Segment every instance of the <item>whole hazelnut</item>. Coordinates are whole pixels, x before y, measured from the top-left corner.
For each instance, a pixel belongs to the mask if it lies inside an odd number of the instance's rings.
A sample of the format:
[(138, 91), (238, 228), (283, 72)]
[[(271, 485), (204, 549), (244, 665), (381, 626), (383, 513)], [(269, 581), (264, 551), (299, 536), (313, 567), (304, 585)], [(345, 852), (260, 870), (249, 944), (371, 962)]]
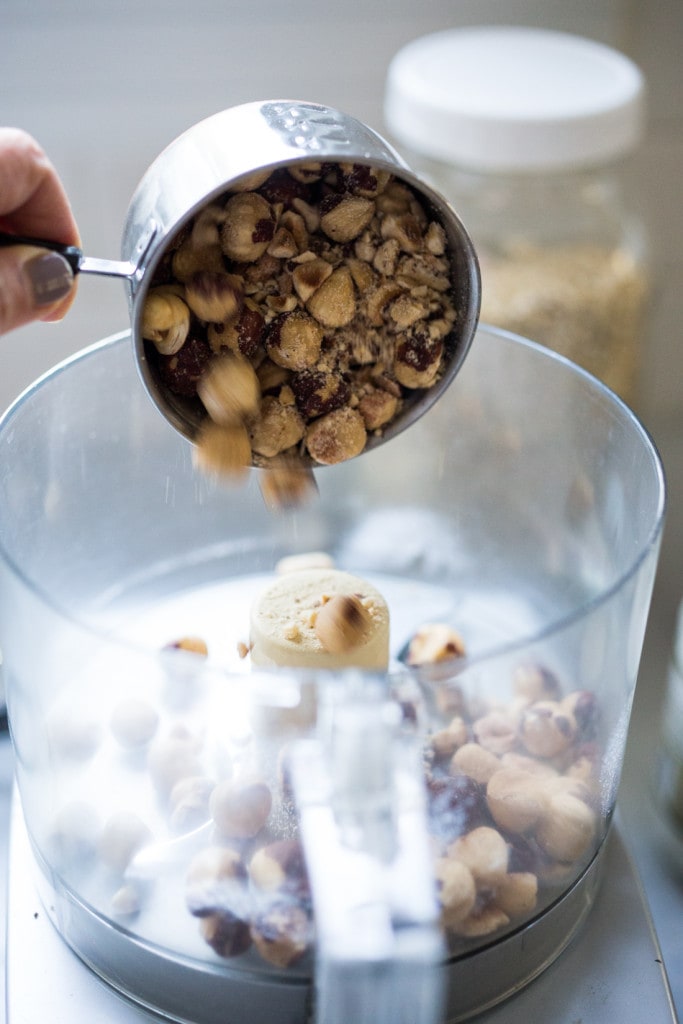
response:
[(487, 803), (492, 816), (499, 828), (514, 833), (526, 833), (532, 830), (543, 814), (545, 809), (544, 793), (541, 782), (538, 777), (530, 773), (512, 768), (502, 768), (490, 777), (487, 787)]
[(576, 723), (571, 711), (566, 710), (561, 704), (553, 701), (538, 701), (524, 710), (521, 717), (519, 732), (521, 741), (528, 752), (536, 757), (551, 758), (565, 751), (576, 738)]
[(276, 396), (266, 395), (262, 400), (258, 418), (250, 425), (249, 432), (250, 445), (254, 452), (264, 457), (271, 458), (293, 447), (304, 437), (305, 423), (295, 405), (283, 405)]
[(268, 327), (265, 339), (266, 349), (271, 360), (279, 366), (296, 371), (304, 370), (315, 365), (319, 358), (323, 337), (323, 329), (320, 323), (303, 311), (295, 311), (282, 313), (273, 320)]
[(465, 646), (461, 635), (445, 623), (427, 623), (419, 628), (410, 640), (405, 656), (405, 663), (411, 666), (417, 666), (437, 663), (463, 657), (465, 653)]
[(252, 882), (258, 890), (268, 893), (285, 892), (294, 897), (305, 899), (309, 894), (308, 876), (301, 842), (295, 839), (281, 839), (269, 844), (255, 851), (248, 865), (248, 871)]
[(538, 891), (538, 880), (536, 875), (530, 872), (510, 872), (503, 877), (496, 888), (496, 904), (501, 910), (512, 918), (530, 915), (535, 910)]
[(243, 954), (251, 945), (251, 937), (248, 923), (230, 912), (223, 912), (209, 915), (201, 918), (199, 928), (201, 936), (212, 949), (220, 956), (224, 958), (230, 958)]
[(226, 838), (245, 839), (255, 837), (265, 825), (272, 807), (272, 798), (270, 790), (266, 784), (260, 781), (250, 782), (235, 780), (227, 780), (218, 784), (212, 791), (209, 803), (210, 812), (218, 832)]
[(484, 786), (496, 771), (501, 768), (501, 761), (494, 753), (486, 749), (476, 742), (470, 742), (464, 744), (457, 749), (453, 755), (450, 764), (450, 769), (453, 774), (461, 773), (473, 779)]
[(188, 306), (172, 287), (162, 286), (150, 290), (145, 300), (141, 324), (141, 334), (144, 339), (152, 341), (159, 352), (164, 355), (171, 356), (178, 352), (183, 345), (188, 335), (190, 323), (190, 312)]
[(346, 404), (350, 396), (350, 386), (341, 374), (334, 372), (308, 369), (295, 374), (291, 380), (291, 387), (295, 397), (298, 409), (307, 420), (326, 414)]
[(173, 734), (163, 737), (157, 737), (150, 746), (147, 758), (148, 770), (155, 786), (166, 798), (180, 779), (189, 776), (197, 776), (202, 774), (199, 752), (200, 744), (196, 737), (189, 734)]
[(492, 711), (475, 720), (472, 727), (475, 738), (481, 746), (498, 756), (502, 755), (514, 749), (518, 741), (516, 725), (513, 719), (507, 714), (501, 711)]
[(595, 837), (597, 824), (595, 812), (583, 801), (570, 793), (557, 793), (550, 798), (545, 812), (536, 829), (535, 836), (539, 845), (546, 854), (563, 863), (570, 863), (579, 859), (589, 848)]
[(247, 872), (243, 861), (238, 851), (227, 847), (212, 846), (204, 849), (194, 856), (189, 865), (186, 877), (186, 904), (191, 914), (198, 917), (203, 917), (228, 910), (245, 919), (248, 917), (247, 898)]
[(487, 826), (480, 826), (457, 839), (448, 848), (448, 854), (468, 866), (478, 886), (496, 886), (508, 871), (508, 844), (497, 830)]
[(324, 465), (333, 465), (359, 455), (365, 447), (367, 434), (362, 416), (355, 409), (345, 406), (315, 420), (306, 428), (305, 439), (306, 447), (313, 460)]
[(317, 613), (314, 630), (323, 647), (331, 653), (342, 653), (350, 650), (362, 643), (372, 625), (372, 617), (356, 595), (346, 595), (338, 594), (326, 601)]
[(135, 814), (130, 812), (118, 812), (110, 817), (105, 823), (98, 841), (98, 851), (101, 861), (109, 868), (119, 873), (123, 873), (136, 853), (152, 839), (152, 833), (145, 823)]
[(230, 259), (242, 262), (254, 262), (264, 253), (274, 236), (275, 222), (271, 206), (262, 196), (255, 192), (240, 192), (229, 199), (225, 207), (225, 220), (221, 230), (221, 245), (224, 253)]
[(170, 827), (177, 832), (186, 832), (203, 824), (209, 817), (209, 798), (214, 786), (213, 780), (201, 775), (181, 778), (172, 789), (169, 797)]
[(277, 901), (255, 916), (251, 922), (250, 933), (254, 946), (266, 961), (280, 968), (287, 968), (301, 958), (309, 947), (311, 939), (311, 922), (305, 910), (295, 903), (288, 901)]
[(438, 898), (441, 909), (441, 917), (444, 927), (449, 928), (462, 921), (470, 914), (474, 907), (476, 898), (476, 887), (473, 875), (467, 865), (460, 861), (450, 857), (441, 857), (436, 860), (434, 872), (437, 885)]
[(126, 749), (133, 749), (141, 747), (150, 742), (157, 730), (159, 721), (159, 715), (155, 708), (146, 701), (138, 698), (130, 698), (120, 702), (114, 707), (110, 721), (111, 731), (118, 743)]

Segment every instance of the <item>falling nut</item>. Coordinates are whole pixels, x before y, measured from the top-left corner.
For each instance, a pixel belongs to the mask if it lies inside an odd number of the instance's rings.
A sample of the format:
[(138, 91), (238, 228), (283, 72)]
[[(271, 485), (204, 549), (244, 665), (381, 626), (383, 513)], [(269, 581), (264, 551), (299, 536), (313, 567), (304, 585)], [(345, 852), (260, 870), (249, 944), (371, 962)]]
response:
[(211, 419), (216, 423), (227, 426), (240, 423), (258, 412), (260, 401), (260, 385), (252, 364), (240, 355), (225, 355), (211, 363), (208, 371), (199, 382), (198, 394)]
[(192, 276), (185, 286), (185, 298), (188, 306), (200, 320), (212, 322), (228, 322), (237, 318), (241, 310), (243, 301), (243, 287), (241, 279), (232, 274), (207, 271), (200, 271)]
[(372, 617), (356, 595), (347, 595), (337, 594), (326, 601), (317, 613), (314, 630), (317, 637), (325, 650), (331, 653), (344, 653), (361, 644), (372, 626)]
[(317, 496), (318, 490), (314, 475), (311, 470), (293, 462), (283, 462), (283, 465), (274, 464), (260, 473), (259, 484), (263, 498), (268, 508), (275, 512), (283, 510), (300, 508)]
[(217, 474), (226, 477), (239, 478), (245, 475), (251, 462), (252, 448), (249, 435), (243, 424), (222, 425), (206, 419), (200, 426), (197, 437), (197, 442), (193, 455), (195, 464), (205, 472)]

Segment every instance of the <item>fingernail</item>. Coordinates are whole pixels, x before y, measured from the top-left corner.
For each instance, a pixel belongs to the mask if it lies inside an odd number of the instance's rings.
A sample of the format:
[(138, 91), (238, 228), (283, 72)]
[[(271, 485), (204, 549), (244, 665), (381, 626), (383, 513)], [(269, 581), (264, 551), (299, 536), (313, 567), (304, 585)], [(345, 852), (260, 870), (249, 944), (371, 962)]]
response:
[(73, 285), (74, 277), (73, 272), (67, 260), (57, 252), (48, 252), (42, 255), (31, 258), (24, 266), (29, 278), (36, 306), (50, 306), (69, 294)]

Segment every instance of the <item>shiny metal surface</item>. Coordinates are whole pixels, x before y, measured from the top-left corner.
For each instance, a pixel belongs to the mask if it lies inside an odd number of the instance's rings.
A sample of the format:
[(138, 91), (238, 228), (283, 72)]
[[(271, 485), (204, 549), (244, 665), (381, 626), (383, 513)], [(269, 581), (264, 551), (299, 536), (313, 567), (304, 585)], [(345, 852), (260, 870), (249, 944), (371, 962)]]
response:
[(131, 200), (123, 232), (122, 258), (137, 268), (129, 278), (129, 304), (133, 341), (142, 380), (152, 399), (176, 429), (192, 441), (200, 421), (196, 406), (162, 391), (147, 362), (140, 327), (145, 295), (156, 269), (174, 235), (203, 207), (239, 180), (254, 172), (314, 160), (360, 163), (390, 171), (413, 187), (446, 230), (452, 262), (452, 299), (460, 315), (450, 336), (447, 370), (433, 388), (415, 392), (405, 403), (404, 411), (379, 437), (369, 436), (366, 451), (383, 443), (413, 423), (437, 400), (456, 375), (469, 349), (479, 319), (480, 283), (478, 260), (467, 231), (447, 201), (412, 173), (391, 145), (373, 130), (348, 114), (318, 104), (276, 100), (243, 104), (218, 113), (194, 125), (170, 144), (149, 167)]

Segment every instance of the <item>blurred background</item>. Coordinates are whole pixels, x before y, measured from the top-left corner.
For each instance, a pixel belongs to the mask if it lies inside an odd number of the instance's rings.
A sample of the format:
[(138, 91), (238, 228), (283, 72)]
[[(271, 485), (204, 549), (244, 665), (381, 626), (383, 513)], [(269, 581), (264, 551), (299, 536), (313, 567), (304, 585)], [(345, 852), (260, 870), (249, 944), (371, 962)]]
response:
[[(667, 863), (656, 848), (657, 820), (648, 818), (662, 702), (677, 603), (683, 593), (683, 268), (681, 178), (683, 163), (683, 118), (681, 60), (683, 49), (683, 4), (678, 0), (387, 0), (327, 3), (323, 0), (259, 0), (258, 4), (225, 0), (88, 0), (0, 0), (0, 39), (3, 58), (0, 123), (24, 127), (40, 141), (56, 165), (70, 195), (87, 255), (117, 259), (128, 201), (149, 164), (174, 137), (200, 119), (237, 102), (277, 98), (305, 99), (339, 107), (383, 132), (383, 85), (392, 54), (413, 38), (440, 29), (481, 24), (506, 24), (550, 28), (586, 36), (621, 50), (642, 68), (648, 83), (647, 137), (630, 165), (627, 180), (629, 202), (644, 220), (650, 237), (654, 284), (635, 408), (659, 445), (670, 480), (669, 518), (644, 655), (624, 776), (623, 816), (643, 876), (679, 1004), (683, 1008), (683, 854)], [(89, 277), (80, 282), (78, 299), (67, 320), (58, 325), (37, 324), (17, 331), (2, 340), (0, 405), (3, 409), (32, 380), (70, 353), (128, 326), (127, 298), (121, 281)]]

